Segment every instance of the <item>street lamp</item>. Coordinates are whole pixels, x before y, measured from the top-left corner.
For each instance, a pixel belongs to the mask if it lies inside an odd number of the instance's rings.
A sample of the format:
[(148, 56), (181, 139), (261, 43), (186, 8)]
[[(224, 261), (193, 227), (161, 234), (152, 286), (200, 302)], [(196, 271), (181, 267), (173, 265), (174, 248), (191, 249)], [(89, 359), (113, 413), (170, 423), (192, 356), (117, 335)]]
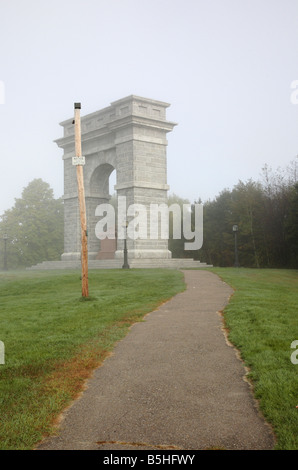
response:
[(124, 269), (128, 269), (130, 268), (128, 263), (127, 246), (127, 229), (128, 223), (126, 220), (123, 225), (123, 226), (125, 229), (124, 246), (124, 263), (122, 267)]
[(233, 231), (235, 235), (235, 261), (234, 265), (235, 267), (239, 267), (238, 252), (237, 234), (238, 232), (238, 225), (234, 224), (236, 225), (233, 225)]
[(5, 232), (3, 235), (4, 245), (4, 271), (8, 271), (7, 262), (7, 244), (8, 236)]

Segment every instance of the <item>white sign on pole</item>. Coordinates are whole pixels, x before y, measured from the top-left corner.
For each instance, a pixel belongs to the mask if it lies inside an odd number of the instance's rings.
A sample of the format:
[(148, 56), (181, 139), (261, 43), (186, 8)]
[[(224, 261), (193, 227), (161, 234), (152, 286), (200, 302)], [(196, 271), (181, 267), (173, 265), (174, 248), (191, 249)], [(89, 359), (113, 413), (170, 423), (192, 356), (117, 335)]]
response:
[(72, 164), (75, 165), (85, 165), (85, 157), (83, 156), (79, 156), (81, 157), (72, 157)]

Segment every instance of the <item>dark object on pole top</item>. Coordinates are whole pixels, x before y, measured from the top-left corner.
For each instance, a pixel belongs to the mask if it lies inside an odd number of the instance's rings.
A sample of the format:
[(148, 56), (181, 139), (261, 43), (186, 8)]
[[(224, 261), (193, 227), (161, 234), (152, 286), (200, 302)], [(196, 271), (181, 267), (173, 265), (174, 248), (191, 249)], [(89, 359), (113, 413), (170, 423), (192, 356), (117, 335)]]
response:
[(81, 109), (81, 103), (74, 103), (74, 109)]

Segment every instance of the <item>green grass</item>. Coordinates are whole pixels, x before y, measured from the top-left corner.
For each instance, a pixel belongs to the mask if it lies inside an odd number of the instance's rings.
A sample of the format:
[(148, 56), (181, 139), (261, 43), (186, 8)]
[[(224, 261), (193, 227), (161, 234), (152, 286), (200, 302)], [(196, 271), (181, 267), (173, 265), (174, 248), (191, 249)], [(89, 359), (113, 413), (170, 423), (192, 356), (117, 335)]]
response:
[[(115, 343), (125, 336), (130, 325), (184, 288), (183, 276), (178, 270), (121, 270), (90, 271), (89, 276), (90, 299), (82, 302), (80, 271), (0, 273), (0, 340), (5, 343), (5, 365), (0, 365), (0, 449), (33, 449), (43, 436), (55, 432), (55, 419), (82, 389), (85, 380), (113, 348)], [(259, 270), (239, 268), (213, 268), (214, 272), (236, 290), (224, 312), (224, 316), (230, 340), (240, 351), (243, 359), (250, 370), (250, 377), (263, 414), (272, 425), (277, 438), (277, 449), (298, 449), (298, 366), (291, 362), (291, 343), (298, 338), (298, 272), (289, 270)]]
[(210, 270), (216, 273), (226, 282), (234, 288), (235, 292), (224, 311), (224, 319), (229, 332), (229, 339), (240, 351), (243, 360), (250, 370), (249, 376), (253, 385), (255, 396), (259, 401), (261, 410), (269, 423), (273, 426), (277, 439), (276, 449), (291, 450), (298, 449), (298, 384), (298, 365), (291, 363), (291, 355), (294, 351), (291, 347), (291, 342), (298, 339), (298, 271), (288, 270), (229, 268), (218, 268)]
[(48, 272), (19, 272), (0, 274), (0, 339), (5, 345), (5, 364), (0, 366), (0, 449), (32, 449), (41, 438), (54, 432), (55, 419), (59, 414), (81, 390), (85, 380), (113, 348), (115, 342), (123, 338), (131, 324), (142, 319), (144, 315), (185, 288), (182, 272), (171, 270), (119, 270), (89, 271), (89, 285), (90, 299), (82, 302), (81, 291), (80, 271)]

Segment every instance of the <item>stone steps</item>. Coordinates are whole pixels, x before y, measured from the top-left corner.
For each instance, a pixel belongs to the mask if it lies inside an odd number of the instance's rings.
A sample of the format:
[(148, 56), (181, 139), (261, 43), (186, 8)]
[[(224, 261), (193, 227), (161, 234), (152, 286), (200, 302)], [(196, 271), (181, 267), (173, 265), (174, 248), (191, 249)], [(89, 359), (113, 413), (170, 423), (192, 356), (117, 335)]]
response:
[[(185, 258), (181, 259), (171, 258), (169, 259), (132, 259), (128, 261), (130, 268), (138, 268), (142, 269), (147, 268), (165, 268), (172, 269), (195, 268), (206, 268), (212, 266), (192, 259)], [(80, 260), (75, 261), (45, 261), (26, 269), (28, 270), (38, 270), (81, 269), (81, 264)], [(112, 260), (89, 260), (88, 265), (88, 269), (121, 269), (124, 261), (120, 259), (114, 259)]]

